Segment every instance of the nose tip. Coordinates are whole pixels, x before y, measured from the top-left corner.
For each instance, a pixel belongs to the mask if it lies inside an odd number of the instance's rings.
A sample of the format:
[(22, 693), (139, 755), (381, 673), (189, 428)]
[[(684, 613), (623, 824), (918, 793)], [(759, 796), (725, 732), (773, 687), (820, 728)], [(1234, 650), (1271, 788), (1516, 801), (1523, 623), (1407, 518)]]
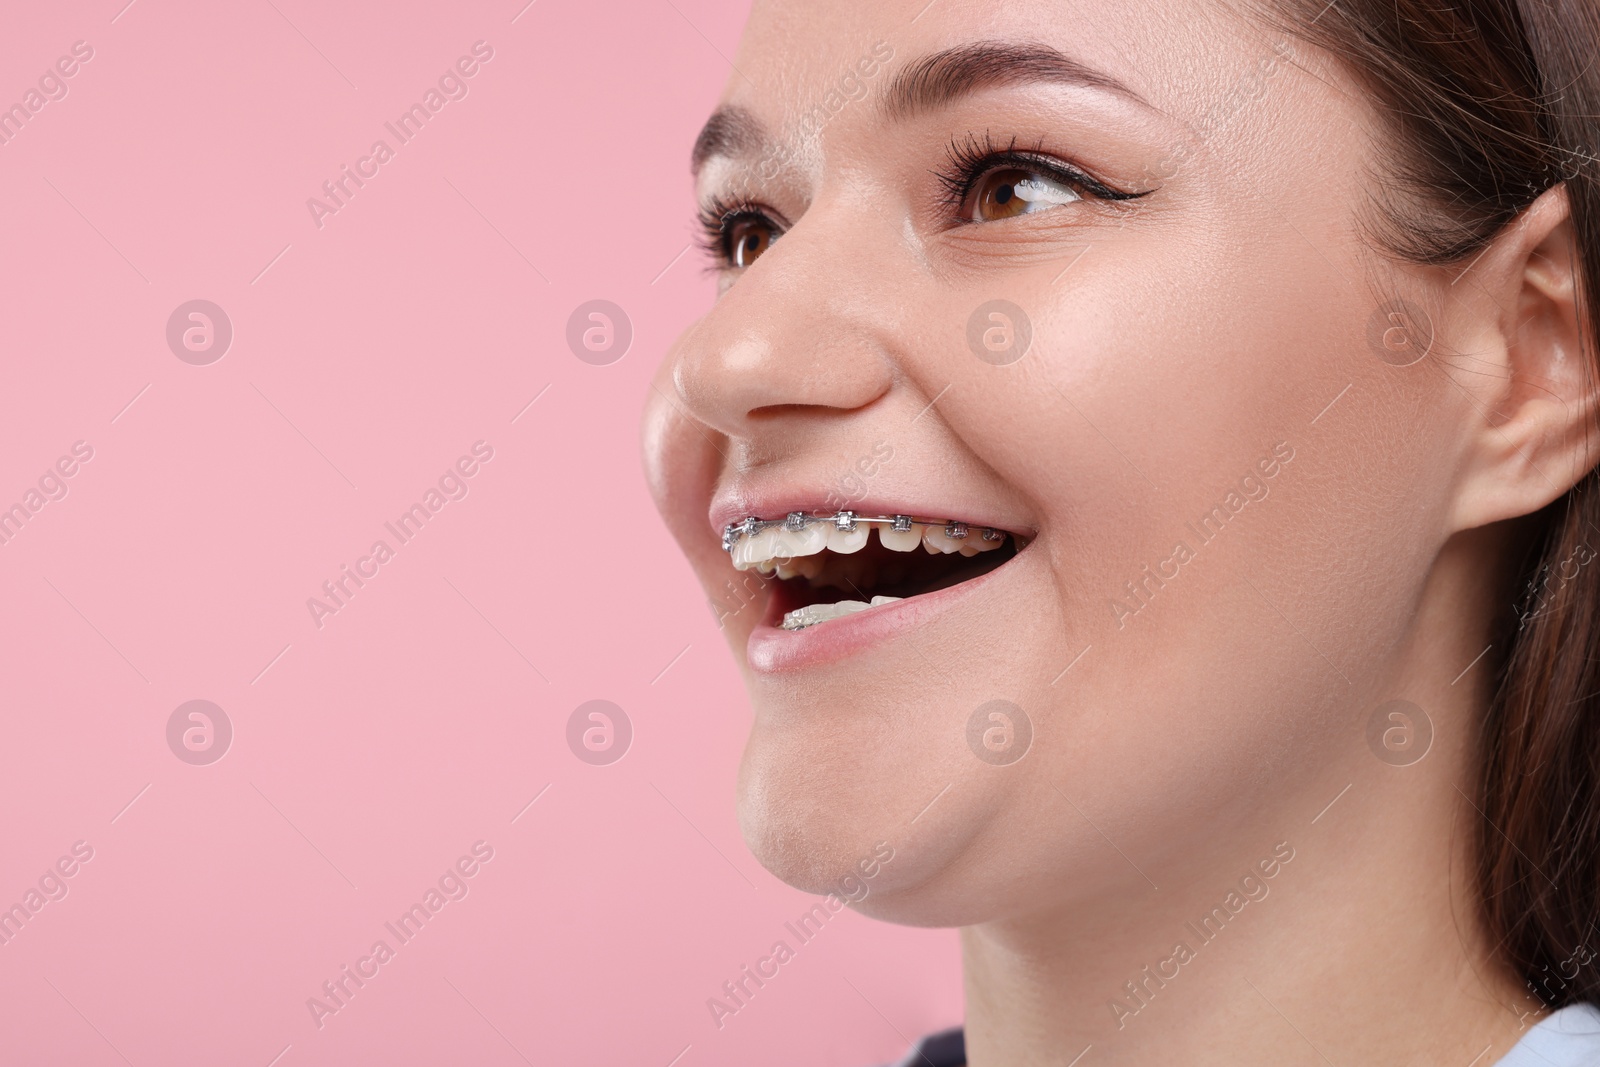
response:
[(796, 294), (790, 299), (739, 293), (737, 286), (676, 346), (673, 379), (686, 406), (700, 421), (733, 438), (749, 438), (774, 417), (805, 414), (836, 415), (864, 408), (885, 393), (894, 379), (886, 352), (868, 327), (844, 314), (831, 314), (823, 302)]

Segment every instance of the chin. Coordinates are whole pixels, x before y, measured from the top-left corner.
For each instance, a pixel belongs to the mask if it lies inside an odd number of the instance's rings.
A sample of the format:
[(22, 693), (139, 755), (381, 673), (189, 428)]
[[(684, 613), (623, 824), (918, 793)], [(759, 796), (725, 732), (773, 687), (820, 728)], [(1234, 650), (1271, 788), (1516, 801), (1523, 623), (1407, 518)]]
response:
[[(865, 859), (872, 871), (868, 883), (880, 883), (901, 854), (889, 837), (896, 836), (880, 810), (875, 819), (870, 800), (848, 774), (830, 768), (828, 759), (806, 758), (768, 740), (758, 726), (747, 744), (738, 782), (738, 817), (744, 840), (751, 853), (771, 874), (798, 890), (821, 895), (838, 891), (843, 879), (863, 876), (858, 864)], [(870, 861), (884, 846), (896, 857), (886, 863)]]
[(883, 715), (846, 715), (834, 720), (812, 708), (804, 724), (757, 702), (755, 723), (745, 748), (738, 779), (738, 817), (747, 849), (771, 874), (796, 889), (820, 896), (834, 894), (865, 915), (905, 925), (954, 927), (987, 918), (982, 907), (992, 902), (1005, 866), (992, 867), (983, 859), (1005, 845), (990, 838), (1001, 808), (1016, 799), (981, 769), (975, 774), (967, 750), (948, 751), (940, 735), (961, 737), (959, 730), (939, 730), (920, 704)]

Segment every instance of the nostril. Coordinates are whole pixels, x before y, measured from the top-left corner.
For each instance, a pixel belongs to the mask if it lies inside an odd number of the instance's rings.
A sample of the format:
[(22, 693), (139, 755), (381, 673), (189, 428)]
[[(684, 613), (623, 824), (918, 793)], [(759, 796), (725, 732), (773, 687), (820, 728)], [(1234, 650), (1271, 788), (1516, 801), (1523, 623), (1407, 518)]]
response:
[(799, 416), (811, 416), (836, 415), (842, 412), (840, 408), (824, 405), (789, 403), (791, 404), (774, 404), (757, 407), (748, 411), (746, 417), (753, 421), (774, 420)]

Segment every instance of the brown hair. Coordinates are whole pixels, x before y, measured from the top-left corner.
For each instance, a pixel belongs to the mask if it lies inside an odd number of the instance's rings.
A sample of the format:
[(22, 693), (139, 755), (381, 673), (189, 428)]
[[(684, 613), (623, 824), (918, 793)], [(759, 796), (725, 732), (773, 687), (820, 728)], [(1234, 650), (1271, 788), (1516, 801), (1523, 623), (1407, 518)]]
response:
[[(1286, 31), (1338, 56), (1365, 86), (1391, 125), (1392, 158), (1384, 160), (1367, 226), (1374, 242), (1392, 254), (1421, 264), (1453, 265), (1476, 255), (1543, 192), (1563, 183), (1570, 205), (1578, 314), (1587, 352), (1585, 374), (1592, 382), (1599, 341), (1595, 317), (1600, 295), (1600, 0), (1279, 0), (1290, 8)], [(1588, 566), (1600, 548), (1600, 477), (1593, 468), (1567, 494), (1529, 519), (1529, 552), (1517, 565), (1521, 603), (1509, 604), (1495, 640), (1497, 687), (1482, 729), (1476, 854), (1483, 915), (1491, 938), (1533, 991), (1549, 1005), (1600, 1001), (1600, 960), (1591, 945), (1600, 921), (1600, 566)]]

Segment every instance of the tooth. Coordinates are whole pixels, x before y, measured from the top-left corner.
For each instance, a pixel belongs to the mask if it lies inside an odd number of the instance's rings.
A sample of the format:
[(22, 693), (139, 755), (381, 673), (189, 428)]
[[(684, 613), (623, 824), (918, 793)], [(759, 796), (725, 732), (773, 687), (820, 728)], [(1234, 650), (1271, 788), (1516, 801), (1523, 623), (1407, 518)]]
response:
[(871, 605), (860, 601), (845, 600), (832, 604), (823, 604), (811, 605), (796, 609), (787, 613), (781, 623), (782, 628), (792, 630), (806, 627), (865, 610)]
[(959, 549), (960, 554), (966, 557), (974, 556), (983, 550), (975, 545), (971, 545), (963, 543)]
[(872, 528), (865, 523), (857, 523), (855, 530), (842, 530), (837, 527), (818, 527), (828, 531), (828, 551), (848, 555), (852, 552), (859, 552), (867, 546), (867, 542), (872, 536)]
[(812, 608), (804, 607), (786, 613), (779, 627), (786, 630), (797, 630), (813, 624), (816, 620), (812, 617)]
[(773, 527), (744, 537), (735, 545), (735, 561), (736, 567), (742, 558), (745, 565), (742, 569), (747, 569), (756, 563), (770, 560), (780, 554), (773, 550), (774, 543), (781, 528)]
[(1001, 534), (993, 539), (986, 537), (969, 537), (964, 544), (970, 546), (980, 552), (993, 550), (1002, 546), (1005, 542), (1005, 535)]
[(780, 557), (775, 563), (778, 577), (784, 579), (797, 577), (814, 578), (821, 573), (823, 566), (822, 558), (815, 556), (798, 556), (796, 557)]
[(821, 552), (828, 544), (828, 525), (821, 523), (813, 523), (800, 530), (791, 530), (786, 527), (774, 527), (772, 531), (775, 535), (772, 554), (789, 557), (808, 556)]
[(905, 598), (881, 595), (875, 596), (871, 599), (871, 606), (880, 606), (888, 603), (900, 601)]
[(756, 561), (758, 557), (754, 556), (752, 552), (754, 537), (748, 535), (740, 538), (734, 545), (730, 554), (731, 563), (741, 571), (749, 570), (758, 566)]
[(879, 526), (880, 541), (886, 548), (900, 552), (910, 552), (916, 549), (921, 541), (923, 536), (924, 527), (913, 523), (908, 531), (898, 531), (886, 526)]
[(922, 537), (925, 548), (931, 553), (941, 553), (946, 554), (958, 551), (965, 541), (947, 536), (946, 527), (930, 525), (924, 528)]

